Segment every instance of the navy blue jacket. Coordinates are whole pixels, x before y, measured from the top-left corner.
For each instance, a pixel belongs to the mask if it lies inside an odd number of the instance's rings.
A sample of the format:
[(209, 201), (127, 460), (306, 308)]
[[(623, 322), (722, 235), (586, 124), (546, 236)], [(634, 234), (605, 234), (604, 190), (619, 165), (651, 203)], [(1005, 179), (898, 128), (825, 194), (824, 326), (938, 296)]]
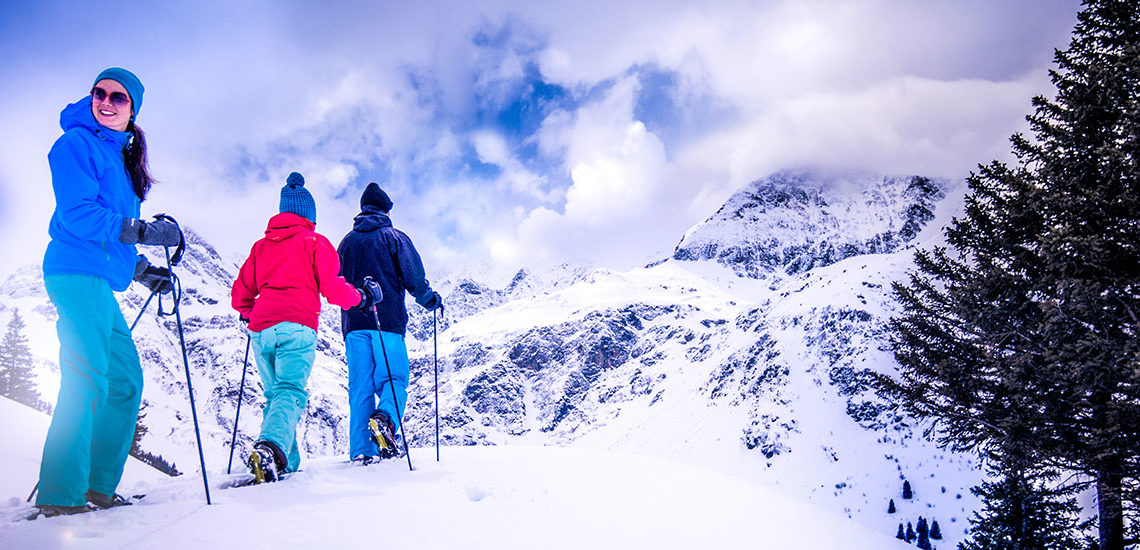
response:
[[(376, 307), (381, 331), (404, 334), (408, 318), (405, 304), (404, 291), (409, 292), (421, 306), (432, 298), (433, 292), (426, 279), (422, 261), (411, 240), (407, 235), (393, 227), (389, 216), (368, 204), (355, 218), (353, 230), (344, 237), (338, 247), (341, 265), (341, 275), (351, 284), (357, 287), (362, 286), (364, 278), (370, 276), (381, 285), (384, 300)], [(370, 313), (353, 308), (342, 312), (342, 333), (346, 335), (353, 330), (376, 330), (376, 325)]]

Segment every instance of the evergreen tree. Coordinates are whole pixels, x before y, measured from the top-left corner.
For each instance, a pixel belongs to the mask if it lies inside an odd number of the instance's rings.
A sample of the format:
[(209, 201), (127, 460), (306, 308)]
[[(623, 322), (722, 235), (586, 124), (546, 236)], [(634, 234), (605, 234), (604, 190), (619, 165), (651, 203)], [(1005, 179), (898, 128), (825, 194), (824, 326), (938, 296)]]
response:
[(903, 524), (900, 522), (898, 526), (898, 530), (896, 536), (897, 539), (905, 541), (907, 540), (904, 530)]
[(897, 509), (893, 499), (890, 499), (889, 503), (888, 510), (887, 509), (888, 514), (892, 514), (896, 513)]
[(131, 447), (129, 452), (130, 456), (140, 456), (144, 452), (140, 444), (142, 439), (149, 431), (147, 427), (143, 422), (146, 415), (145, 410), (148, 404), (144, 401), (140, 407), (140, 411), (136, 420), (136, 426)]
[(923, 533), (919, 533), (915, 545), (917, 549), (924, 550), (933, 550), (933, 548), (928, 535)]
[(911, 485), (908, 480), (904, 480), (902, 488), (902, 498), (908, 500), (913, 498), (913, 493)]
[(937, 520), (934, 520), (931, 525), (929, 535), (930, 538), (934, 540), (942, 540), (942, 535), (941, 530), (939, 524)]
[(19, 314), (18, 309), (14, 309), (3, 340), (0, 344), (0, 394), (30, 406), (36, 406), (40, 400), (34, 379), (33, 358), (24, 333), (25, 324)]
[[(916, 254), (917, 273), (894, 289), (904, 312), (892, 322), (894, 352), (903, 370), (900, 381), (880, 380), (911, 413), (932, 419), (941, 443), (957, 450), (1011, 450), (1038, 470), (1045, 465), (1088, 475), (1096, 481), (1100, 550), (1123, 550), (1127, 512), (1136, 513), (1133, 487), (1140, 468), (1140, 211), (1140, 2), (1121, 0), (1086, 0), (1068, 49), (1055, 54), (1057, 68), (1050, 73), (1058, 92), (1055, 100), (1033, 98), (1034, 113), (1028, 117), (1035, 140), (1017, 134), (1010, 140), (1019, 164), (1012, 168), (996, 161), (971, 174), (964, 218), (954, 220), (946, 233), (949, 246)], [(986, 486), (983, 495), (994, 495), (1004, 481)]]
[(916, 547), (922, 550), (933, 550), (929, 539), (929, 531), (926, 519), (920, 516), (917, 523), (916, 530), (917, 538)]
[[(959, 550), (997, 550), (1001, 549), (1036, 550), (1060, 550), (1078, 548), (1084, 545), (1080, 533), (1087, 530), (1089, 522), (1079, 519), (1081, 508), (1068, 490), (1049, 490), (1045, 485), (1053, 481), (1049, 475), (1011, 468), (1003, 472), (993, 472), (1001, 477), (971, 490), (982, 499), (983, 509), (975, 512), (971, 520), (970, 538), (959, 545)], [(936, 531), (940, 539), (941, 533), (936, 521), (931, 535)]]
[(913, 542), (916, 538), (916, 534), (914, 530), (913, 525), (909, 522), (907, 522), (906, 532), (905, 536), (908, 543)]

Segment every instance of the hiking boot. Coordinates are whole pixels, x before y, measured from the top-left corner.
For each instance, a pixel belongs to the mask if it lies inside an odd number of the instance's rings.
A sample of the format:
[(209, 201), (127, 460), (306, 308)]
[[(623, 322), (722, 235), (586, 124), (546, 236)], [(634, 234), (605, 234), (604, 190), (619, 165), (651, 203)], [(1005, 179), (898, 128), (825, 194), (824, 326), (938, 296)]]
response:
[(379, 457), (372, 456), (366, 455), (358, 455), (352, 458), (350, 462), (354, 464), (362, 466), (366, 466), (370, 464), (379, 460)]
[(117, 493), (110, 496), (97, 492), (93, 490), (89, 490), (86, 494), (86, 500), (88, 505), (98, 510), (121, 506), (133, 505), (133, 503)]
[(394, 431), (394, 426), (384, 411), (376, 411), (369, 420), (369, 430), (373, 441), (377, 444), (378, 450), (378, 459), (384, 459), (398, 456), (398, 450), (396, 446)]
[(95, 509), (89, 505), (75, 506), (51, 505), (35, 505), (41, 515), (45, 517), (55, 517), (63, 515), (71, 515), (88, 512)]
[(254, 483), (276, 482), (279, 477), (279, 469), (272, 449), (264, 442), (259, 442), (255, 444), (248, 460), (247, 465), (254, 476)]

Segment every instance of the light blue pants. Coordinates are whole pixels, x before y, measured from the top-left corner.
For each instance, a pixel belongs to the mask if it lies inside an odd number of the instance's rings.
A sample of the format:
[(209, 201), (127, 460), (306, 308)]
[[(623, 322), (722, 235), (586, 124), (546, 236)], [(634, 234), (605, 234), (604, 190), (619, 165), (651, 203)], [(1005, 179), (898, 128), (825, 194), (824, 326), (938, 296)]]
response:
[(307, 404), (308, 393), (306, 387), (315, 355), (316, 332), (312, 328), (292, 322), (283, 322), (258, 332), (250, 332), (251, 344), (256, 351), (255, 358), (258, 365), (266, 399), (259, 439), (272, 442), (287, 456), (286, 472), (296, 471), (300, 464), (300, 455), (296, 440), (296, 429)]
[[(368, 421), (377, 409), (384, 411), (398, 431), (402, 420), (397, 411), (397, 404), (400, 412), (406, 411), (407, 389), (410, 366), (404, 336), (396, 333), (367, 330), (355, 330), (346, 335), (346, 350), (349, 380), (350, 432), (350, 458), (361, 455), (376, 456), (378, 450), (369, 433)], [(395, 401), (393, 401), (393, 387), (395, 391)]]
[(134, 437), (143, 383), (139, 357), (123, 315), (107, 281), (99, 277), (80, 275), (51, 275), (45, 277), (45, 288), (58, 313), (57, 330), (60, 346), (60, 390), (44, 446), (36, 505), (83, 506), (88, 489), (112, 496), (120, 481)]

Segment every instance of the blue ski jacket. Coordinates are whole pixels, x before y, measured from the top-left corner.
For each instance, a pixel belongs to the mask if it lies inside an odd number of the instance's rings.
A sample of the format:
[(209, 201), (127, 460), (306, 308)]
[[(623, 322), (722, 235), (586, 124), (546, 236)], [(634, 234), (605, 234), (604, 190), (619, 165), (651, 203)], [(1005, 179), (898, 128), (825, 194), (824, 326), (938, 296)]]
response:
[[(341, 264), (341, 275), (354, 286), (361, 287), (365, 277), (370, 276), (382, 287), (383, 300), (376, 308), (381, 330), (385, 332), (405, 334), (408, 317), (405, 302), (405, 291), (409, 292), (421, 306), (432, 298), (433, 292), (426, 278), (422, 261), (411, 240), (407, 235), (393, 227), (389, 216), (369, 204), (355, 219), (353, 230), (343, 238), (338, 248)], [(355, 308), (342, 311), (342, 331), (345, 336), (353, 330), (376, 330), (376, 324), (370, 312), (363, 312)]]
[(131, 283), (138, 258), (135, 245), (119, 242), (124, 217), (138, 218), (140, 214), (140, 201), (134, 192), (129, 175), (124, 164), (122, 152), (131, 136), (130, 132), (119, 132), (106, 128), (96, 121), (91, 110), (91, 100), (89, 96), (64, 108), (60, 116), (60, 125), (64, 132), (55, 142), (48, 155), (56, 206), (48, 227), (50, 239), (43, 262), (44, 275), (79, 274), (105, 278), (114, 291), (124, 291)]

